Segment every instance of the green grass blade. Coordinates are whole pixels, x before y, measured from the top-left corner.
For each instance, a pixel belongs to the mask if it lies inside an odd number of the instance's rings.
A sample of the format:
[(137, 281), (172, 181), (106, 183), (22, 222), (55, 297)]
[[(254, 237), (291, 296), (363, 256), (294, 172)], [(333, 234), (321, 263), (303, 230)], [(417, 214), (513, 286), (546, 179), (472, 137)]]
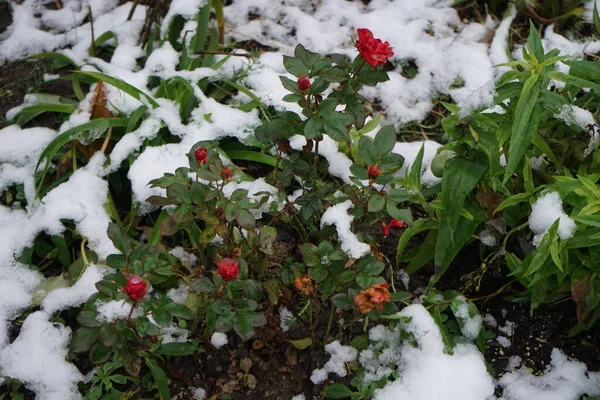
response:
[(36, 191), (36, 195), (39, 196), (43, 182), (51, 162), (55, 155), (64, 145), (73, 140), (76, 140), (82, 137), (86, 133), (92, 130), (99, 130), (106, 129), (110, 127), (123, 127), (127, 125), (128, 120), (124, 118), (99, 118), (80, 125), (70, 129), (58, 135), (49, 143), (41, 154), (36, 165), (36, 172), (45, 159), (44, 167), (41, 175), (39, 179), (39, 183)]
[[(240, 160), (257, 162), (261, 163), (275, 167), (277, 164), (277, 159), (273, 156), (256, 151), (248, 150), (224, 150), (227, 156), (232, 160)], [(281, 164), (280, 162), (278, 167), (281, 168)]]
[(92, 77), (111, 85), (119, 89), (128, 94), (134, 98), (140, 101), (142, 100), (142, 97), (146, 98), (153, 108), (160, 106), (153, 98), (142, 91), (120, 79), (112, 77), (108, 75), (102, 73), (86, 71), (78, 71), (75, 73), (79, 74)]
[(18, 113), (13, 122), (21, 126), (25, 124), (33, 119), (39, 115), (46, 112), (55, 112), (59, 113), (70, 114), (74, 112), (78, 107), (74, 105), (60, 104), (41, 104), (24, 108), (21, 112)]

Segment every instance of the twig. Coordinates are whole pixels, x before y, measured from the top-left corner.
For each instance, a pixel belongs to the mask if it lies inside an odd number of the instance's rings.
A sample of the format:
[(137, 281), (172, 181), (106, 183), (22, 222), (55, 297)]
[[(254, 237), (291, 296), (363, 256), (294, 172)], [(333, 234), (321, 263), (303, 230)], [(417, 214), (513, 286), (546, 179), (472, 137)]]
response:
[(59, 8), (59, 10), (63, 8), (63, 6), (61, 0), (55, 0), (55, 4), (57, 8), (58, 10)]
[(112, 127), (109, 127), (108, 131), (101, 148), (100, 151), (100, 152), (105, 153), (107, 147), (111, 137), (112, 131)]

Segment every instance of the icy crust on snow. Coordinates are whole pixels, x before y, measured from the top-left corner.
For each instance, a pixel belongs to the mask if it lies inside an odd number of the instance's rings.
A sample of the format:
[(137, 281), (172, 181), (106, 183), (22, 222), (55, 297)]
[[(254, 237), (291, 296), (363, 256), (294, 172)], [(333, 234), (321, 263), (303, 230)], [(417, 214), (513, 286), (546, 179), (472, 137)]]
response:
[(559, 220), (558, 233), (559, 237), (564, 240), (569, 239), (573, 234), (576, 228), (576, 224), (564, 211), (562, 207), (562, 201), (558, 192), (549, 192), (539, 197), (532, 206), (532, 210), (529, 219), (529, 227), (535, 234), (533, 240), (533, 244), (537, 247), (556, 220)]

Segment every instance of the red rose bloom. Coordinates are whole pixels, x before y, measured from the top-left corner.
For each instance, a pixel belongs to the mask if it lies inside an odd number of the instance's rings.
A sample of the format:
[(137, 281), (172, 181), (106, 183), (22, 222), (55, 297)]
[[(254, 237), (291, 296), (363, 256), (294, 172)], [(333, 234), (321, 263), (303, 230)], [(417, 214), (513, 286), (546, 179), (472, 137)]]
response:
[(311, 83), (309, 77), (305, 76), (303, 76), (298, 79), (298, 88), (300, 91), (304, 91), (308, 90), (311, 86)]
[(375, 166), (373, 165), (369, 165), (367, 169), (369, 179), (375, 179), (381, 175), (381, 171)]
[(208, 151), (207, 149), (202, 147), (195, 150), (194, 155), (196, 161), (203, 164), (207, 162), (207, 157)]
[(388, 237), (390, 234), (390, 230), (386, 223), (381, 223), (381, 226), (385, 237)]
[(356, 43), (359, 53), (366, 62), (373, 66), (386, 63), (388, 58), (392, 57), (394, 54), (388, 42), (383, 42), (379, 39), (374, 38), (372, 33), (369, 29), (361, 28), (357, 30), (359, 38)]
[(404, 228), (406, 225), (407, 224), (403, 221), (395, 219), (392, 219), (390, 222), (389, 226), (393, 228)]
[(224, 258), (219, 262), (218, 267), (218, 272), (222, 279), (226, 281), (231, 280), (235, 278), (239, 275), (240, 271), (239, 264), (237, 261), (230, 258)]
[(138, 275), (131, 275), (128, 279), (124, 288), (124, 291), (127, 296), (134, 301), (137, 301), (142, 298), (147, 294), (147, 286), (146, 282), (142, 280), (142, 278)]
[(229, 168), (228, 167), (224, 167), (221, 171), (221, 173), (220, 174), (223, 179), (228, 180), (232, 178), (232, 174)]

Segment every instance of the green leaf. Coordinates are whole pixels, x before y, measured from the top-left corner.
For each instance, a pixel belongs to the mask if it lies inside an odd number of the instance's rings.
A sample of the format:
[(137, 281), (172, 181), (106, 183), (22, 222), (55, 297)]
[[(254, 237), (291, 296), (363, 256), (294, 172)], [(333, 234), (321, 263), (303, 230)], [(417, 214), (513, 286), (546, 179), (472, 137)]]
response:
[(96, 364), (100, 364), (104, 363), (109, 360), (112, 354), (112, 349), (109, 348), (100, 343), (96, 343), (91, 349), (89, 355), (90, 361)]
[(333, 140), (340, 142), (345, 142), (350, 144), (350, 138), (347, 130), (345, 126), (341, 123), (337, 121), (329, 119), (324, 119), (323, 123), (325, 131)]
[(152, 97), (140, 90), (120, 79), (102, 73), (89, 71), (77, 71), (74, 73), (78, 74), (92, 77), (104, 82), (121, 90), (132, 97), (140, 101), (145, 97), (151, 105), (155, 108), (159, 106), (159, 105)]
[(324, 127), (323, 120), (317, 117), (312, 117), (314, 118), (309, 119), (306, 124), (304, 130), (304, 135), (307, 139), (311, 139), (320, 138), (324, 132)]
[(535, 255), (524, 276), (529, 276), (538, 271), (544, 264), (549, 255), (551, 250), (551, 246), (554, 241), (558, 240), (558, 228), (560, 223), (560, 219), (557, 219), (553, 224), (549, 230), (544, 236), (540, 245), (539, 245)]
[(14, 122), (15, 123), (21, 126), (25, 124), (33, 119), (43, 113), (49, 112), (53, 112), (67, 114), (72, 114), (77, 108), (77, 106), (68, 104), (40, 104), (32, 106), (23, 108), (15, 117)]
[(376, 163), (379, 158), (379, 153), (377, 148), (375, 144), (372, 139), (366, 136), (362, 136), (359, 140), (359, 151), (360, 155), (366, 164), (370, 165)]
[(36, 195), (39, 196), (44, 181), (51, 162), (58, 151), (69, 142), (83, 138), (85, 133), (92, 131), (100, 131), (105, 130), (111, 127), (123, 127), (127, 125), (128, 120), (124, 118), (98, 118), (69, 129), (55, 137), (44, 149), (40, 155), (36, 164), (36, 171), (38, 170), (40, 165), (45, 161), (44, 166), (38, 180), (38, 185)]
[(530, 19), (530, 27), (528, 41), (528, 46), (532, 53), (535, 57), (540, 63), (544, 60), (544, 51), (540, 36), (532, 21)]
[(393, 125), (388, 125), (379, 130), (375, 137), (374, 142), (379, 154), (379, 159), (392, 151), (396, 143), (397, 138), (396, 131)]
[(457, 228), (454, 232), (450, 232), (449, 225), (441, 223), (438, 233), (438, 237), (436, 245), (434, 261), (437, 266), (441, 267), (438, 273), (433, 276), (430, 281), (430, 289), (445, 272), (454, 258), (467, 242), (472, 239), (472, 236), (475, 230), (484, 220), (487, 214), (486, 212), (482, 210), (470, 200), (465, 203), (465, 208), (473, 217), (472, 221), (460, 215)]
[(583, 224), (591, 226), (600, 227), (600, 215), (583, 215), (578, 215), (569, 217), (574, 220)]
[[(461, 210), (469, 193), (474, 189), (486, 170), (486, 166), (458, 157), (454, 157), (445, 162), (442, 180), (442, 200), (444, 210), (440, 224), (440, 228), (447, 228), (450, 234), (449, 241), (454, 242), (453, 232), (457, 229), (460, 216)], [(451, 243), (443, 243), (446, 245)]]
[(126, 256), (130, 254), (132, 250), (132, 244), (133, 240), (116, 224), (111, 222), (108, 227), (107, 234), (109, 238), (117, 249)]
[(293, 345), (293, 346), (299, 350), (303, 350), (309, 347), (313, 344), (311, 337), (306, 337), (306, 338), (295, 340), (289, 340), (287, 341)]
[(494, 210), (494, 214), (495, 214), (504, 209), (521, 203), (523, 202), (527, 202), (531, 196), (531, 194), (529, 193), (519, 193), (514, 195), (513, 195), (506, 198), (502, 201), (498, 207)]
[(340, 66), (335, 66), (332, 68), (330, 68), (324, 71), (320, 74), (325, 80), (331, 83), (337, 83), (345, 81), (348, 77), (348, 70)]
[(352, 397), (353, 392), (345, 385), (337, 383), (327, 387), (326, 392), (326, 397), (332, 399), (343, 399), (348, 397)]
[(94, 328), (82, 327), (77, 329), (74, 333), (71, 341), (70, 350), (74, 353), (83, 353), (89, 351), (97, 340), (99, 336), (100, 330), (99, 328)]
[(115, 282), (107, 280), (101, 280), (95, 284), (95, 286), (100, 293), (110, 296), (113, 296), (117, 294), (118, 288), (117, 284)]
[(338, 293), (331, 298), (332, 302), (338, 309), (346, 311), (351, 310), (354, 308), (354, 304), (352, 298), (347, 294), (342, 293)]
[(541, 88), (540, 80), (538, 74), (532, 74), (526, 81), (524, 85), (516, 107), (517, 112), (514, 119), (511, 129), (511, 135), (506, 169), (504, 177), (504, 184), (508, 181), (516, 170), (519, 163), (537, 131), (541, 116), (541, 107), (537, 104)]
[(369, 198), (368, 205), (368, 212), (377, 212), (381, 211), (384, 207), (385, 205), (386, 199), (385, 195), (380, 195), (382, 194), (375, 193)]
[(200, 351), (202, 350), (195, 344), (188, 342), (173, 342), (169, 343), (163, 343), (155, 353), (159, 355), (172, 356), (188, 356)]
[(264, 282), (263, 286), (267, 294), (267, 296), (269, 300), (272, 304), (277, 305), (279, 301), (278, 292), (279, 285), (279, 281), (276, 279), (271, 279)]
[(439, 227), (439, 221), (429, 218), (422, 218), (417, 220), (407, 229), (403, 233), (399, 240), (397, 247), (396, 259), (396, 263), (399, 264), (403, 261), (402, 256), (407, 245), (411, 238), (421, 232), (429, 230), (436, 229)]
[(169, 381), (167, 376), (163, 369), (158, 366), (155, 361), (149, 358), (143, 358), (150, 371), (153, 377), (162, 400), (170, 400), (171, 398), (169, 388)]
[(303, 258), (303, 262), (308, 266), (315, 266), (320, 265), (321, 259), (319, 255), (319, 248), (311, 243), (304, 243), (300, 248)]
[(169, 303), (165, 306), (165, 310), (169, 312), (171, 315), (188, 320), (193, 320), (197, 315), (189, 309), (189, 308), (182, 304), (173, 303)]
[(254, 329), (248, 318), (245, 314), (240, 314), (234, 318), (233, 323), (233, 328), (236, 333), (241, 337), (243, 341), (247, 341), (251, 339), (254, 335)]
[(157, 309), (152, 312), (152, 316), (156, 323), (162, 326), (168, 326), (171, 324), (172, 318), (171, 314), (164, 309), (160, 308), (161, 309)]
[(307, 65), (301, 60), (295, 57), (283, 56), (283, 64), (285, 69), (291, 74), (298, 78), (304, 76), (309, 76), (309, 69)]
[(96, 317), (98, 316), (97, 312), (91, 311), (82, 311), (77, 315), (76, 319), (77, 321), (81, 326), (93, 328), (102, 326), (101, 322), (97, 321)]

